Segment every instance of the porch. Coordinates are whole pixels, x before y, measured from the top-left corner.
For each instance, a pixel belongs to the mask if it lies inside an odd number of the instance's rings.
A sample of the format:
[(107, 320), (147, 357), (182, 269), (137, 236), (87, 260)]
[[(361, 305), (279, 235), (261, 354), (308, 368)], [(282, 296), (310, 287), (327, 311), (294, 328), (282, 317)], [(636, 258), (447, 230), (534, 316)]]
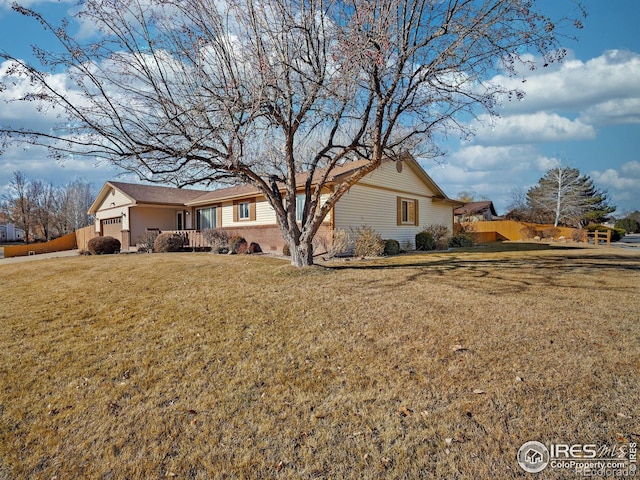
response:
[(211, 244), (206, 240), (201, 230), (189, 229), (185, 230), (166, 230), (158, 231), (158, 233), (168, 233), (177, 234), (181, 235), (184, 239), (184, 244), (185, 248), (196, 250), (203, 250), (211, 248)]

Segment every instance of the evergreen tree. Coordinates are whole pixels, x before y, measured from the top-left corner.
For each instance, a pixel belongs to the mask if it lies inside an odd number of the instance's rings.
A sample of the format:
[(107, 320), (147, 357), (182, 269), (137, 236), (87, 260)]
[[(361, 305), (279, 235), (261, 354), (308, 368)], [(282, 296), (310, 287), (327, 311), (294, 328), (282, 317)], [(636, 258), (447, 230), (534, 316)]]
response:
[(615, 206), (608, 205), (608, 197), (606, 192), (596, 187), (589, 176), (580, 174), (579, 170), (574, 168), (558, 166), (549, 170), (539, 181), (537, 185), (529, 189), (527, 193), (527, 206), (529, 210), (537, 212), (538, 219), (544, 222), (553, 223), (556, 227), (560, 224), (579, 227), (592, 223), (602, 223), (609, 214), (615, 211)]

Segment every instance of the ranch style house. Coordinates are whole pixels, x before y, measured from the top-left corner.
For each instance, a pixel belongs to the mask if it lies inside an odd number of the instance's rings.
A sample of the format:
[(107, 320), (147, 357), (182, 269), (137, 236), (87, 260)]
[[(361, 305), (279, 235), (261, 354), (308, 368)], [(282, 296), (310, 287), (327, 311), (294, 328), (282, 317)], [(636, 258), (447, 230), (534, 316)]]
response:
[[(249, 242), (257, 242), (265, 252), (281, 253), (285, 242), (276, 223), (275, 212), (254, 186), (237, 186), (207, 191), (107, 181), (88, 211), (95, 216), (95, 230), (97, 234), (120, 239), (123, 251), (133, 249), (146, 233), (152, 231), (185, 233), (191, 246), (206, 246), (200, 232), (209, 228), (222, 228), (235, 235), (241, 235)], [(453, 230), (453, 210), (462, 203), (449, 198), (412, 157), (408, 156), (401, 161), (387, 160), (377, 169), (364, 177), (340, 198), (326, 218), (317, 236), (331, 242), (333, 231), (366, 225), (376, 230), (384, 238), (414, 244), (415, 234), (430, 225), (444, 225)], [(327, 194), (353, 171), (363, 165), (364, 161), (352, 161), (336, 169), (326, 186)], [(302, 204), (305, 195), (301, 194), (297, 197)], [(302, 211), (301, 204), (296, 211)]]

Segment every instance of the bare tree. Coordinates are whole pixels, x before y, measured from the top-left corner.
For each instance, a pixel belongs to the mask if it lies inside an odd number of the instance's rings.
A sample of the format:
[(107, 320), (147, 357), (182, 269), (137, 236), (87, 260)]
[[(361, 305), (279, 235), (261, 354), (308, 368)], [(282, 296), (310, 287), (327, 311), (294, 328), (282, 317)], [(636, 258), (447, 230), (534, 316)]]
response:
[(60, 234), (65, 234), (73, 232), (81, 228), (92, 224), (93, 220), (93, 216), (87, 213), (93, 201), (95, 194), (90, 183), (80, 179), (77, 179), (63, 186), (58, 193), (56, 210), (57, 212), (57, 228)]
[(527, 204), (531, 210), (542, 212), (551, 218), (555, 226), (561, 224), (579, 227), (591, 221), (602, 221), (605, 216), (615, 211), (615, 207), (608, 205), (606, 192), (600, 190), (595, 187), (590, 177), (581, 175), (578, 169), (568, 167), (558, 166), (547, 171), (544, 177), (539, 180), (538, 184), (527, 191)]
[[(44, 65), (65, 69), (73, 82), (73, 91), (63, 90), (46, 72), (3, 53), (2, 58), (13, 60), (12, 76), (26, 75), (35, 87), (21, 100), (34, 100), (59, 106), (68, 118), (57, 130), (42, 132), (11, 126), (0, 129), (6, 141), (16, 139), (50, 147), (57, 159), (72, 154), (102, 158), (147, 180), (180, 186), (225, 182), (255, 185), (273, 208), (283, 237), (290, 246), (292, 265), (303, 266), (313, 264), (313, 238), (336, 201), (359, 179), (376, 169), (386, 157), (400, 162), (407, 151), (425, 159), (442, 155), (436, 143), (437, 136), (451, 133), (470, 134), (463, 119), (480, 111), (494, 113), (498, 96), (520, 97), (523, 93), (486, 82), (499, 66), (513, 76), (531, 64), (521, 55), (527, 51), (542, 55), (546, 63), (561, 60), (566, 52), (556, 47), (567, 18), (551, 21), (531, 0), (470, 0), (448, 1), (420, 0), (273, 0), (266, 2), (251, 0), (121, 0), (117, 2), (86, 0), (80, 15), (84, 21), (92, 22), (101, 38), (84, 44), (28, 8), (13, 6), (17, 11), (37, 19), (58, 38), (67, 53), (58, 56), (38, 49)], [(334, 170), (353, 160), (361, 160), (345, 181), (322, 198)], [(301, 222), (297, 222), (296, 195), (305, 194)]]
[(29, 244), (34, 221), (36, 202), (34, 197), (35, 189), (31, 187), (31, 183), (21, 171), (14, 171), (9, 182), (9, 193), (3, 197), (3, 208), (9, 219), (25, 232), (25, 241)]
[(33, 234), (43, 240), (48, 241), (58, 236), (56, 225), (57, 210), (56, 205), (58, 190), (52, 183), (48, 183), (41, 180), (33, 180), (29, 182), (28, 193), (33, 205)]

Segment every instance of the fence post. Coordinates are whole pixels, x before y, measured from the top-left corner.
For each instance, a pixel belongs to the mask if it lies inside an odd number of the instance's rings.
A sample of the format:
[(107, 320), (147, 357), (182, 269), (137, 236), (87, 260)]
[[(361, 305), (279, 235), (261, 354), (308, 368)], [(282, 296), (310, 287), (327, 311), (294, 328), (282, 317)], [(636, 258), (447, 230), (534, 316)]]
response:
[(607, 246), (610, 246), (611, 234), (611, 230), (607, 230), (606, 232), (606, 236)]
[(599, 231), (596, 229), (594, 232), (594, 246), (596, 246), (598, 245)]

